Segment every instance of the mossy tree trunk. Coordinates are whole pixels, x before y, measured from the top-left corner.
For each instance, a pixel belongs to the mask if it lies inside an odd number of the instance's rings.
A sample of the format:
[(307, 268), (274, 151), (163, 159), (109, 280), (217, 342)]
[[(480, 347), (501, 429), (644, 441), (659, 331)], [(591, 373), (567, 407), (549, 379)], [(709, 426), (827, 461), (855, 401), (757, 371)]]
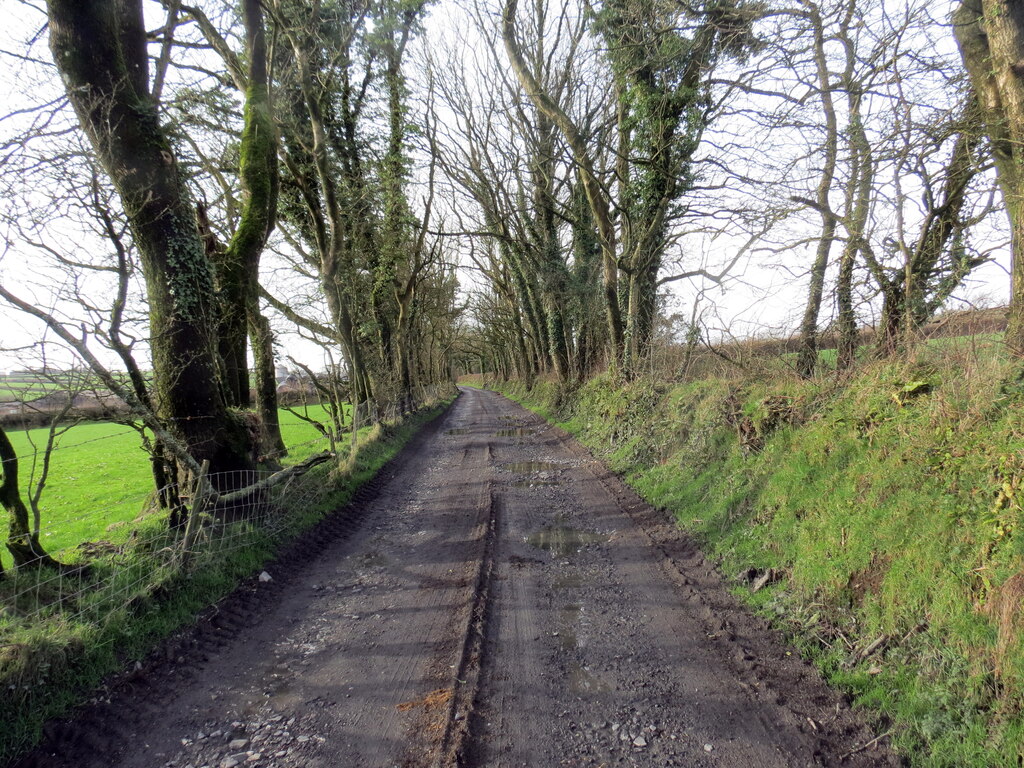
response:
[[(409, 245), (409, 209), (404, 197), (406, 119), (404, 113), (405, 88), (400, 69), (406, 38), (412, 34), (423, 4), (414, 2), (404, 9), (399, 3), (374, 7), (374, 15), (353, 7), (341, 15), (295, 5), (286, 34), (296, 79), (285, 143), (288, 148), (289, 179), (302, 191), (302, 215), (293, 217), (317, 258), (315, 265), (328, 304), (335, 336), (345, 351), (357, 411), (370, 416), (393, 400), (402, 382), (400, 345), (395, 342), (399, 312), (395, 284), (406, 274)], [(363, 57), (362, 42), (369, 39), (385, 70), (383, 87), (389, 111), (389, 135), (379, 168), (382, 178), (374, 178), (376, 158), (367, 158), (365, 137), (361, 134), (370, 87), (378, 76), (375, 66), (360, 73), (355, 65)]]
[[(854, 48), (852, 41), (844, 46), (847, 58), (843, 79), (847, 96), (848, 115), (847, 146), (849, 158), (849, 174), (845, 191), (844, 219), (847, 236), (839, 262), (836, 290), (837, 316), (837, 371), (846, 371), (855, 364), (858, 337), (853, 298), (853, 286), (854, 270), (860, 253), (864, 250), (871, 207), (874, 178), (874, 159), (871, 145), (866, 133), (863, 117), (863, 84), (854, 78)], [(845, 24), (842, 30), (844, 44), (849, 40)]]
[(268, 238), (275, 225), (279, 189), (278, 136), (274, 122), (268, 71), (268, 54), (265, 27), (259, 0), (244, 0), (243, 5), (248, 63), (243, 132), (241, 138), (240, 173), (244, 198), (244, 206), (238, 227), (228, 247), (225, 262), (232, 265), (228, 280), (237, 287), (237, 303), (231, 303), (230, 321), (222, 315), (222, 348), (227, 354), (228, 379), (238, 406), (249, 405), (249, 374), (245, 352), (247, 335), (253, 351), (256, 405), (261, 429), (262, 452), (276, 458), (286, 455), (286, 448), (280, 431), (272, 335), (269, 322), (259, 310), (259, 262)]
[(399, 310), (394, 298), (403, 265), (411, 249), (411, 215), (405, 193), (407, 174), (406, 142), (407, 128), (405, 113), (406, 85), (402, 70), (403, 55), (422, 3), (398, 13), (390, 5), (381, 31), (385, 64), (383, 76), (387, 99), (388, 137), (381, 169), (381, 182), (383, 205), (379, 250), (373, 264), (372, 308), (377, 326), (378, 348), (386, 379), (390, 379), (396, 390), (392, 396), (399, 394), (404, 388), (402, 356), (401, 325), (397, 317)]
[(1019, 357), (1024, 357), (1024, 5), (1016, 0), (963, 0), (953, 15), (954, 31), (964, 63), (973, 83), (991, 145), (1011, 229), (1011, 275), (1010, 312), (1006, 338), (1007, 346)]
[(139, 253), (148, 299), (155, 402), (170, 431), (185, 444), (198, 463), (208, 459), (213, 473), (252, 467), (248, 431), (229, 412), (221, 383), (216, 323), (218, 311), (212, 274), (197, 227), (197, 218), (168, 137), (160, 123), (155, 102), (149, 92), (147, 47), (141, 0), (97, 0), (85, 4), (76, 0), (48, 0), (50, 46), (71, 102), (98, 159), (117, 189)]
[(573, 216), (572, 235), (573, 261), (571, 273), (571, 301), (573, 325), (576, 332), (575, 347), (576, 351), (574, 376), (576, 381), (582, 382), (598, 364), (602, 351), (600, 278), (601, 260), (600, 246), (595, 236), (589, 207), (582, 187), (577, 183), (573, 188), (571, 198), (571, 209)]
[[(570, 347), (566, 324), (567, 268), (559, 237), (557, 212), (558, 202), (555, 189), (557, 166), (557, 129), (551, 117), (536, 107), (533, 115), (528, 116), (524, 110), (520, 119), (533, 124), (522, 133), (531, 137), (529, 169), (532, 198), (529, 202), (531, 209), (523, 219), (527, 224), (530, 244), (528, 255), (532, 271), (536, 273), (541, 295), (541, 308), (544, 318), (543, 350), (560, 383), (570, 379)], [(545, 34), (537, 34), (530, 53), (530, 63), (534, 78), (553, 94), (566, 91), (565, 73), (554, 71), (547, 51)], [(535, 0), (533, 9), (535, 29), (544, 30), (547, 20), (548, 4), (542, 0)]]
[(608, 329), (607, 340), (611, 350), (611, 361), (618, 365), (624, 353), (625, 335), (623, 320), (619, 302), (617, 236), (611, 201), (597, 170), (595, 156), (582, 130), (535, 76), (524, 55), (517, 37), (516, 20), (518, 0), (506, 0), (503, 8), (501, 25), (503, 42), (513, 71), (521, 86), (540, 111), (549, 118), (565, 138), (577, 167), (579, 182), (585, 192), (601, 253), (603, 296)]
[(269, 321), (260, 311), (255, 296), (251, 302), (248, 316), (249, 332), (253, 351), (255, 387), (255, 405), (259, 416), (262, 435), (261, 452), (269, 458), (279, 459), (287, 455), (287, 450), (280, 430), (276, 374), (273, 347), (273, 335)]
[(808, 293), (800, 328), (800, 343), (797, 355), (796, 370), (801, 377), (813, 377), (818, 361), (818, 322), (824, 291), (824, 285), (832, 247), (836, 237), (837, 219), (830, 207), (830, 199), (838, 161), (839, 139), (838, 121), (833, 95), (833, 90), (826, 52), (825, 26), (816, 3), (807, 3), (808, 16), (813, 28), (814, 47), (813, 51), (820, 101), (825, 120), (825, 139), (823, 147), (822, 166), (813, 204), (822, 219), (821, 230), (810, 274)]
[[(669, 225), (683, 211), (678, 199), (693, 186), (691, 163), (712, 116), (708, 75), (722, 58), (743, 51), (751, 41), (750, 28), (759, 8), (727, 0), (676, 6), (651, 0), (608, 0), (595, 15), (595, 25), (604, 40), (613, 75), (619, 143), (614, 194), (603, 172), (599, 174), (592, 144), (560, 102), (563, 96), (532, 69), (517, 38), (516, 19), (518, 0), (506, 0), (502, 14), (502, 37), (515, 76), (538, 110), (563, 134), (576, 164), (602, 254), (605, 296), (613, 366), (628, 378), (647, 355), (651, 346), (659, 276)], [(619, 288), (620, 276), (628, 280), (625, 292)]]
[[(542, 304), (545, 317), (545, 349), (559, 382), (566, 382), (570, 379), (571, 365), (565, 313), (568, 283), (566, 266), (562, 253), (556, 216), (555, 175), (555, 126), (545, 114), (538, 113), (535, 123), (537, 137), (532, 166), (534, 198), (534, 247), (537, 257), (537, 270), (543, 298)], [(539, 79), (543, 75), (544, 58), (542, 45), (538, 44), (535, 56), (535, 71)]]
[(0, 464), (2, 464), (2, 481), (0, 481), (0, 503), (7, 512), (9, 517), (6, 547), (11, 554), (16, 567), (60, 566), (45, 550), (39, 542), (38, 534), (32, 530), (29, 519), (29, 511), (22, 498), (18, 484), (18, 457), (4, 429), (0, 425)]
[(692, 159), (713, 116), (708, 76), (723, 58), (744, 50), (750, 41), (750, 24), (757, 10), (742, 3), (722, 0), (671, 7), (672, 23), (663, 23), (666, 6), (658, 0), (607, 0), (595, 20), (607, 47), (617, 104), (619, 138), (618, 207), (622, 210), (619, 265), (629, 280), (625, 306), (625, 351), (622, 368), (627, 377), (634, 376), (651, 353), (657, 308), (658, 279), (672, 224), (685, 209), (682, 199), (693, 186)]
[(244, 0), (242, 4), (246, 43), (247, 63), (242, 132), (240, 140), (240, 174), (243, 202), (239, 223), (230, 241), (215, 264), (215, 276), (220, 308), (219, 347), (224, 366), (226, 389), (231, 405), (246, 408), (251, 405), (247, 344), (249, 320), (258, 290), (258, 273), (260, 258), (275, 222), (278, 192), (277, 136), (272, 114), (268, 75), (266, 34), (259, 0)]
[(874, 254), (864, 238), (861, 229), (851, 231), (850, 242), (857, 244), (882, 294), (883, 303), (875, 353), (884, 357), (904, 350), (917, 330), (934, 316), (971, 271), (985, 260), (985, 256), (971, 256), (963, 241), (965, 232), (970, 225), (968, 212), (968, 189), (981, 169), (978, 101), (972, 92), (966, 95), (963, 111), (945, 126), (946, 134), (934, 133), (944, 140), (953, 139), (953, 145), (941, 176), (935, 178), (936, 189), (923, 202), (921, 227), (914, 242), (903, 248), (903, 262), (896, 269), (887, 269)]
[[(929, 321), (974, 268), (984, 261), (984, 257), (972, 258), (963, 246), (962, 239), (967, 226), (964, 215), (968, 187), (981, 166), (976, 155), (980, 141), (974, 125), (969, 123), (958, 134), (937, 199), (924, 212), (924, 221), (916, 242), (906, 255), (902, 270), (887, 278), (880, 277), (884, 301), (876, 351), (884, 357), (904, 349), (916, 330)], [(874, 272), (882, 274), (884, 270), (869, 256), (869, 264)]]

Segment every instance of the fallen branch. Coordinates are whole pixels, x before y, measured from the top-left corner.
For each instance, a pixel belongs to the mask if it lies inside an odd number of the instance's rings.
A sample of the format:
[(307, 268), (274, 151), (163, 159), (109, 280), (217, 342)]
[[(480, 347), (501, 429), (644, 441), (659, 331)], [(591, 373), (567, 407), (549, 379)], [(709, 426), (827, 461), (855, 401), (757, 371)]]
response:
[(891, 735), (894, 731), (890, 730), (878, 736), (862, 745), (847, 752), (840, 756), (839, 760), (842, 761), (853, 755), (866, 750), (874, 746), (883, 739)]
[(210, 502), (216, 504), (232, 503), (243, 499), (254, 493), (267, 490), (304, 474), (314, 467), (324, 463), (336, 456), (333, 452), (324, 451), (312, 456), (300, 463), (279, 471), (258, 482), (235, 491), (224, 494), (214, 493), (210, 498)]
[(885, 646), (891, 638), (887, 635), (883, 634), (874, 640), (859, 653), (859, 657), (861, 660), (865, 659)]

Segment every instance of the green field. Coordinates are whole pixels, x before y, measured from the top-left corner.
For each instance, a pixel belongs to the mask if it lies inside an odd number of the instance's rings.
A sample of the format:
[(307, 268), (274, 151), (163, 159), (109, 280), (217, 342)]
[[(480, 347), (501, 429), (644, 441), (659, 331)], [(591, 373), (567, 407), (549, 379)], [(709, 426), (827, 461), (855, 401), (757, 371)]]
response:
[[(105, 422), (87, 422), (75, 426), (62, 436), (53, 454), (47, 483), (41, 499), (41, 542), (53, 555), (86, 541), (109, 540), (116, 541), (130, 530), (128, 524), (145, 510), (153, 489), (153, 484), (149, 461), (137, 432), (127, 426)], [(283, 409), (280, 413), (282, 434), (290, 453), (284, 463), (294, 463), (328, 447), (328, 443), (313, 426)], [(8, 434), (19, 457), (21, 487), (27, 503), (29, 486), (33, 484), (34, 445), (41, 451), (46, 442), (47, 428), (11, 430)], [(325, 413), (323, 406), (308, 406), (308, 416), (323, 420)]]
[(0, 383), (0, 403), (9, 402), (27, 402), (59, 389), (56, 385), (46, 382), (3, 380)]
[[(937, 351), (948, 350), (952, 351), (969, 349), (974, 350), (984, 349), (1001, 355), (1005, 350), (1002, 343), (1004, 335), (1002, 332), (976, 334), (972, 336), (941, 336), (928, 339), (921, 343), (921, 348)], [(819, 362), (825, 370), (834, 371), (837, 365), (837, 352), (835, 348), (820, 350), (818, 356)], [(874, 345), (860, 345), (856, 352), (857, 360), (861, 363), (869, 362), (876, 351)], [(795, 365), (797, 353), (789, 353), (783, 356), (789, 363)]]
[[(5, 375), (0, 374), (0, 403), (28, 403), (47, 394), (62, 391), (85, 392), (83, 393), (106, 391), (105, 387), (96, 379), (81, 372), (67, 371), (48, 374), (22, 372)], [(126, 374), (114, 373), (127, 385)], [(144, 374), (148, 381), (150, 374)]]

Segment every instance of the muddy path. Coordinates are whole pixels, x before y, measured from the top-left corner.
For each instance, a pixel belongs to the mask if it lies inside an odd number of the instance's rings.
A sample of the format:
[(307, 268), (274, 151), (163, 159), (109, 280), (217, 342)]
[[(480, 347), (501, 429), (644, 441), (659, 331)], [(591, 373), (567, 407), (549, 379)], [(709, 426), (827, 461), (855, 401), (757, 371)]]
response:
[(355, 504), (318, 528), (307, 542), (306, 556), (269, 567), (273, 582), (251, 581), (130, 675), (114, 682), (71, 720), (49, 725), (46, 741), (23, 766), (154, 768), (469, 766), (872, 766), (901, 764), (816, 673), (762, 623), (740, 608), (697, 549), (566, 435), (496, 393), (465, 390), (445, 417), (421, 435)]

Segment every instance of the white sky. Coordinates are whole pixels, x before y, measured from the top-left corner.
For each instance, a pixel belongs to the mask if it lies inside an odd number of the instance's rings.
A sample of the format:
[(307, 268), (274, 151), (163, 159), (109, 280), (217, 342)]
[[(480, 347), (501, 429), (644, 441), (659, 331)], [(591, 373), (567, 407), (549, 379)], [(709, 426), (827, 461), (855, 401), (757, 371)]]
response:
[[(814, 242), (788, 252), (785, 267), (779, 267), (779, 255), (753, 251), (742, 260), (723, 289), (684, 281), (672, 284), (675, 304), (668, 309), (688, 315), (695, 295), (703, 289), (714, 306), (704, 318), (712, 330), (728, 328), (734, 335), (786, 335), (794, 330), (803, 308), (807, 268), (813, 258)], [(0, 73), (0, 101), (8, 112), (52, 99), (60, 93), (51, 67), (18, 58), (26, 55), (25, 42), (40, 31), (44, 18), (33, 6), (21, 0), (0, 0), (0, 16), (6, 20), (0, 31), (0, 51), (5, 52)], [(0, 258), (0, 278), (9, 289), (48, 308), (61, 309), (60, 300), (52, 295), (55, 284), (62, 280), (68, 289), (68, 279), (45, 265), (39, 254), (7, 231), (8, 247)], [(997, 305), (1008, 301), (1008, 251), (1000, 249), (993, 262), (978, 268), (958, 294), (954, 307), (970, 304)], [(78, 223), (58, 210), (47, 214), (45, 231), (51, 243), (77, 258), (92, 258), (103, 245), (83, 234)], [(682, 244), (688, 265), (697, 260), (714, 271), (717, 265), (728, 261), (744, 241), (736, 233), (716, 236), (703, 234), (687, 237)], [(4, 305), (0, 305), (0, 346), (13, 347), (30, 344), (43, 336), (39, 323)], [(453, 29), (466, 34), (467, 23), (462, 10), (450, 0), (432, 6), (423, 45), (450, 36)], [(754, 134), (757, 130), (737, 104), (730, 120), (713, 128), (706, 137), (713, 145), (724, 146)], [(282, 348), (298, 359), (318, 369), (324, 363), (320, 350), (291, 333), (278, 335)], [(784, 150), (787, 143), (800, 140), (778, 132), (775, 145), (758, 145), (726, 159), (738, 166), (764, 160), (763, 155)], [(0, 141), (6, 141), (34, 117), (16, 115), (0, 120)], [(32, 179), (37, 191), (23, 197), (28, 207), (47, 208), (45, 180)], [(1003, 215), (999, 213), (978, 237), (992, 244), (1002, 240)], [(790, 233), (811, 231), (819, 222), (810, 212), (789, 224)], [(948, 30), (938, 30), (932, 44), (941, 52), (955, 54)], [(15, 354), (0, 352), (0, 371), (26, 365)], [(49, 60), (44, 38), (26, 51), (30, 57)], [(0, 176), (5, 162), (21, 150), (6, 145), (0, 158)], [(751, 192), (736, 189), (717, 193), (732, 202)], [(950, 2), (934, 3), (935, 18), (945, 18)], [(862, 305), (863, 320), (870, 321), (877, 305)], [(471, 272), (461, 273), (467, 288), (477, 279)], [(820, 321), (827, 325), (833, 309), (825, 306)], [(154, 27), (160, 24), (159, 7), (152, 2)], [(264, 261), (269, 272), (274, 267), (272, 258)], [(283, 332), (288, 324), (278, 322), (277, 327)], [(891, 8), (902, 3), (889, 2)]]

